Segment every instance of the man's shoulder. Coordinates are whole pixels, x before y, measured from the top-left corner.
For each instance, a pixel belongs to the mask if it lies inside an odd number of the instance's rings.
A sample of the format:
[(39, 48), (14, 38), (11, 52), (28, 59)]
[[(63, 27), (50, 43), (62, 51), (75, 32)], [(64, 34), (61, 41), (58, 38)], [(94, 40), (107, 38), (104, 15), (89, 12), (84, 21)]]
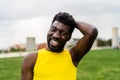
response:
[(32, 53), (30, 53), (25, 56), (24, 58), (31, 59), (32, 59), (36, 58), (38, 53), (36, 52)]
[(33, 67), (35, 63), (37, 58), (37, 52), (33, 53), (30, 53), (25, 56), (23, 62), (23, 64), (25, 64), (32, 67), (32, 65)]

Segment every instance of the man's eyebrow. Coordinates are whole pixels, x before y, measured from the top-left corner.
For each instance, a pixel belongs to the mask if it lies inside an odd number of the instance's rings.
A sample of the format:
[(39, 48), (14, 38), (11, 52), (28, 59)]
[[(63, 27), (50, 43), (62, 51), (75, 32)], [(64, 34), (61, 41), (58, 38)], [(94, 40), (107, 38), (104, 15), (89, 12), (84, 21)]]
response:
[(56, 27), (53, 25), (51, 25), (51, 27)]
[[(62, 32), (66, 32), (69, 33), (63, 29), (58, 31)], [(58, 29), (56, 26), (52, 25), (50, 26), (56, 29)]]

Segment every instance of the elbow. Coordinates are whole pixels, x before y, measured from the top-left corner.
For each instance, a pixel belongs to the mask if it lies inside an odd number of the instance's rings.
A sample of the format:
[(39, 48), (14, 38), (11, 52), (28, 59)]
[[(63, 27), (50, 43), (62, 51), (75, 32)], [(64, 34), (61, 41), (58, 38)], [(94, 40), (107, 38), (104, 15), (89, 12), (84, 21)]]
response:
[(98, 33), (98, 29), (96, 28), (93, 29), (93, 35), (94, 33), (97, 37)]
[(90, 32), (90, 36), (95, 37), (96, 38), (98, 34), (98, 29), (94, 27), (93, 27), (91, 31)]

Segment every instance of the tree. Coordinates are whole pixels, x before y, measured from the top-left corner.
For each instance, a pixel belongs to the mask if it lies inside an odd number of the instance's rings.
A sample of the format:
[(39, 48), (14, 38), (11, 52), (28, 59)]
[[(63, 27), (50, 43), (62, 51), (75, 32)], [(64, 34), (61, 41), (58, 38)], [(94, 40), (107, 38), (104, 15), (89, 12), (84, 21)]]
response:
[(20, 50), (13, 47), (10, 49), (10, 52), (16, 52)]
[(111, 46), (111, 45), (112, 41), (111, 43), (112, 39), (107, 40), (100, 38), (97, 39), (98, 43), (98, 47), (105, 46)]

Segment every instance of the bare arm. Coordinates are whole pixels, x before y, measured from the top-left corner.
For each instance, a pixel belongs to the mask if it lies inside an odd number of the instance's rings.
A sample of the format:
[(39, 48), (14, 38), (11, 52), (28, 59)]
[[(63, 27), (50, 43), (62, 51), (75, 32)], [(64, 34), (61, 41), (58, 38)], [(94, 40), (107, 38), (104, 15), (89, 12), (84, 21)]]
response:
[(89, 51), (92, 46), (93, 43), (97, 36), (98, 32), (98, 31), (94, 26), (87, 23), (81, 22), (75, 22), (77, 23), (77, 27), (76, 27), (83, 35), (83, 36), (71, 50), (71, 54), (73, 59), (73, 63), (77, 66), (77, 65), (83, 56)]
[(23, 61), (21, 73), (21, 80), (33, 80), (33, 70), (37, 56), (37, 53), (30, 53), (32, 54), (28, 54), (27, 57), (26, 55)]

